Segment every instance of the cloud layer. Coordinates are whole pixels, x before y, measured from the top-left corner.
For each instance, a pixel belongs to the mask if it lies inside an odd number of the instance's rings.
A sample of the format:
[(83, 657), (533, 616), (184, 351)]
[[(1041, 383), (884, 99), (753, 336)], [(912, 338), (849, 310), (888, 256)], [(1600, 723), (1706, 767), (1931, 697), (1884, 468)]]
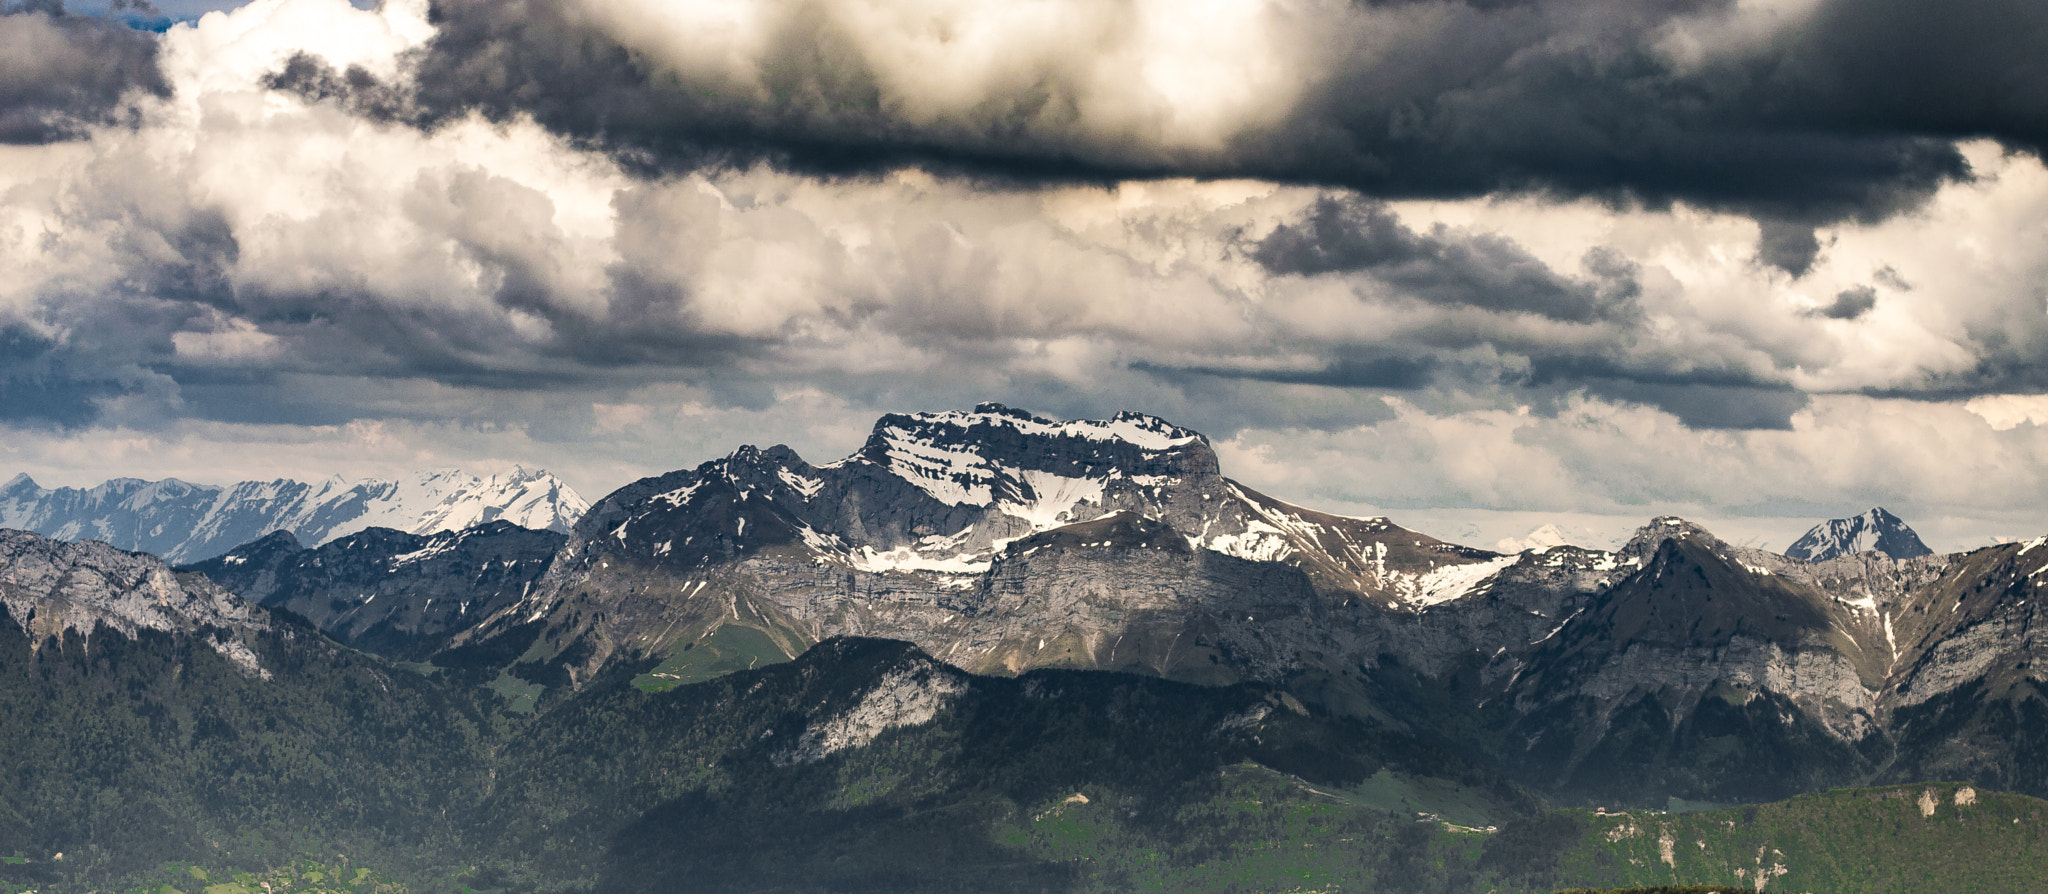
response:
[(157, 43), (154, 37), (102, 19), (65, 15), (61, 2), (0, 5), (0, 144), (37, 144), (81, 136), (88, 127), (117, 120), (123, 98), (132, 91), (162, 96), (169, 88), (157, 66)]
[(1743, 210), (1799, 225), (1886, 216), (1968, 172), (1950, 138), (1983, 136), (2037, 151), (2048, 143), (2048, 71), (2037, 52), (2048, 12), (2028, 0), (1979, 0), (1938, 6), (1901, 0), (1672, 0), (1624, 5), (1592, 0), (1355, 3), (1336, 0), (1054, 0), (1025, 4), (970, 0), (858, 3), (740, 0), (677, 6), (652, 0), (445, 0), (436, 7), (441, 30), (421, 59), (422, 102), (433, 116), (530, 114), (548, 127), (670, 168), (765, 159), (815, 172), (877, 171), (912, 165), (1018, 178), (1244, 177), (1349, 188), (1386, 196), (1472, 197), (1509, 189)]
[[(1626, 513), (1660, 504), (1745, 512), (1852, 510), (1868, 499), (2014, 519), (2040, 504), (2031, 395), (2048, 392), (2048, 172), (2041, 163), (2040, 66), (1969, 6), (1914, 33), (1849, 15), (1843, 3), (1097, 3), (458, 2), (259, 0), (148, 36), (99, 19), (28, 12), (0, 17), (0, 35), (29, 34), (29, 59), (80, 60), (93, 39), (134, 50), (126, 75), (40, 62), (11, 101), (46, 129), (0, 150), (0, 417), (15, 462), (40, 475), (200, 473), (220, 456), (267, 470), (294, 454), (307, 466), (497, 458), (555, 465), (594, 496), (634, 475), (690, 464), (742, 441), (790, 440), (821, 459), (852, 448), (873, 414), (998, 400), (1059, 414), (1154, 411), (1226, 441), (1254, 485), (1348, 505)], [(1926, 79), (1896, 98), (1856, 54), (1882, 50)], [(338, 453), (311, 445), (368, 432), (379, 446)], [(1971, 52), (1978, 82), (1933, 70)], [(2042, 17), (2014, 6), (2012, 29)]]

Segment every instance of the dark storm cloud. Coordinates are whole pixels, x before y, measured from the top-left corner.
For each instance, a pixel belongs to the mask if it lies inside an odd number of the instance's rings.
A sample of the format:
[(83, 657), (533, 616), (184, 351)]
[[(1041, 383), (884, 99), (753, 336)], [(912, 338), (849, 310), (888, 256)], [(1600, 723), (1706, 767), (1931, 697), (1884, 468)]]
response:
[(1582, 391), (1605, 398), (1653, 406), (1672, 414), (1688, 427), (1699, 429), (1790, 429), (1792, 415), (1808, 406), (1811, 397), (1805, 392), (1738, 367), (1693, 361), (1683, 357), (1653, 355), (1624, 361), (1608, 354), (1556, 352), (1532, 356), (1519, 385), (1560, 393)]
[(617, 150), (625, 160), (670, 170), (766, 159), (809, 172), (856, 173), (918, 163), (997, 176), (1095, 179), (1174, 173), (1165, 161), (1089, 150), (1056, 127), (1049, 132), (1032, 127), (1028, 120), (1043, 114), (1060, 117), (1056, 84), (1035, 95), (990, 98), (1003, 109), (967, 126), (934, 132), (895, 119), (882, 107), (873, 73), (865, 70), (848, 38), (833, 31), (816, 5), (793, 17), (765, 63), (764, 80), (775, 100), (767, 104), (727, 93), (723, 84), (696, 84), (658, 69), (593, 26), (572, 0), (448, 0), (432, 5), (438, 34), (420, 59), (415, 76), (423, 116), (430, 121), (477, 109), (498, 118), (526, 112), (553, 130)]
[(0, 422), (44, 426), (71, 427), (89, 423), (99, 414), (96, 401), (125, 391), (120, 383), (97, 375), (79, 376), (70, 356), (57, 342), (20, 326), (0, 326)]
[(1851, 288), (1838, 293), (1834, 301), (1827, 305), (1813, 310), (1811, 314), (1834, 319), (1849, 320), (1858, 318), (1873, 309), (1877, 300), (1876, 288), (1866, 285)]
[(1130, 364), (1132, 370), (1174, 380), (1183, 380), (1191, 375), (1280, 384), (1316, 385), (1343, 388), (1410, 390), (1425, 387), (1433, 381), (1438, 362), (1428, 357), (1381, 357), (1371, 359), (1339, 360), (1315, 369), (1248, 369), (1219, 366), (1168, 366), (1144, 362)]
[(87, 126), (117, 119), (122, 98), (130, 89), (161, 96), (170, 92), (157, 63), (158, 50), (155, 36), (109, 20), (66, 15), (60, 0), (6, 5), (0, 19), (0, 143), (26, 144), (43, 143), (78, 137)]
[(313, 102), (333, 100), (340, 103), (355, 114), (381, 121), (394, 121), (416, 118), (418, 114), (405, 90), (383, 82), (359, 65), (351, 65), (344, 71), (338, 71), (322, 57), (300, 51), (290, 57), (282, 68), (266, 76), (262, 83), (269, 89), (293, 93)]
[(1269, 271), (1280, 275), (1365, 274), (1402, 294), (1434, 304), (1537, 314), (1568, 322), (1586, 322), (1624, 312), (1639, 290), (1632, 265), (1613, 253), (1597, 250), (1587, 257), (1587, 267), (1600, 281), (1576, 281), (1560, 275), (1512, 241), (1492, 234), (1464, 235), (1438, 225), (1425, 235), (1407, 227), (1383, 204), (1369, 200), (1322, 198), (1298, 221), (1282, 224), (1255, 245), (1250, 256)]
[(1988, 136), (2039, 154), (2048, 151), (2048, 25), (2048, 5), (2031, 0), (1971, 0), (1930, 4), (1916, 0), (1829, 0), (1805, 28), (1787, 39), (1780, 69), (1772, 74), (1786, 82), (1801, 103), (1773, 117), (1784, 121), (1793, 113), (1808, 116), (1820, 125), (1845, 131), (1925, 133), (1951, 137)]
[(1657, 48), (1674, 21), (1724, 12), (1732, 5), (1711, 0), (1676, 0), (1623, 4), (1537, 1), (1490, 4), (1415, 4), (1443, 11), (1442, 26), (1418, 32), (1399, 50), (1353, 55), (1324, 89), (1260, 147), (1276, 167), (1295, 176), (1391, 195), (1475, 195), (1501, 190), (1533, 190), (1655, 204), (1678, 200), (1757, 214), (1825, 220), (1853, 216), (1882, 216), (1917, 201), (1941, 183), (1966, 172), (1953, 147), (1905, 128), (1812, 126), (1812, 87), (1779, 79), (1780, 67), (1801, 65), (1812, 53), (1795, 42), (1682, 70)]
[(1760, 233), (1758, 248), (1758, 261), (1783, 270), (1796, 277), (1802, 276), (1811, 269), (1822, 249), (1813, 225), (1807, 222), (1764, 219), (1759, 221)]
[(1475, 394), (1503, 384), (1526, 399), (1560, 408), (1571, 394), (1584, 393), (1611, 400), (1657, 407), (1694, 429), (1790, 429), (1791, 417), (1811, 402), (1806, 392), (1738, 370), (1714, 367), (1689, 368), (1681, 362), (1659, 362), (1654, 358), (1629, 364), (1591, 353), (1569, 354), (1535, 345), (1504, 344), (1484, 360), (1426, 355), (1338, 359), (1311, 369), (1273, 369), (1220, 366), (1171, 366), (1134, 362), (1129, 368), (1181, 386), (1207, 378), (1286, 385), (1306, 385), (1367, 392), (1408, 391), (1435, 388)]
[(1810, 403), (1810, 395), (1786, 386), (1770, 387), (1728, 386), (1701, 384), (1665, 384), (1622, 381), (1590, 380), (1582, 383), (1588, 392), (1611, 399), (1655, 406), (1671, 414), (1692, 429), (1790, 430), (1792, 416)]
[(1797, 227), (1848, 218), (1875, 219), (1915, 204), (1940, 184), (1968, 174), (1950, 138), (1980, 134), (2038, 150), (2048, 129), (2048, 71), (2041, 60), (2048, 4), (2011, 0), (1931, 4), (1909, 0), (1829, 0), (1807, 26), (1684, 64), (1666, 46), (1677, 28), (1737, 13), (1726, 0), (1363, 3), (1323, 21), (1288, 19), (1286, 52), (1326, 60), (1279, 122), (1250, 122), (1213, 147), (1089, 130), (1083, 74), (1055, 62), (959, 115), (916, 116), (866, 60), (864, 45), (817, 6), (792, 7), (759, 60), (761, 90), (738, 89), (724, 79), (622, 47), (571, 0), (439, 0), (433, 7), (440, 33), (417, 63), (418, 96), (429, 118), (475, 109), (500, 117), (524, 112), (551, 128), (663, 168), (765, 159), (813, 173), (858, 171), (912, 164), (1000, 177), (1106, 179), (1146, 175), (1245, 176), (1347, 187), (1382, 196), (1470, 196), (1516, 189), (1654, 203), (1682, 200), (1783, 221), (1766, 246), (1766, 261), (1796, 271), (1812, 260)]

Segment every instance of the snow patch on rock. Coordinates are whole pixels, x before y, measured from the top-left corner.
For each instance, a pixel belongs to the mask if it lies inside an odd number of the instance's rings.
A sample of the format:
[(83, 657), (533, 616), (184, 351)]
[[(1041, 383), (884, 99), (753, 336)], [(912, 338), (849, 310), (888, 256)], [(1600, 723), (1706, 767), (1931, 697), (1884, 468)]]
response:
[(1428, 606), (1458, 599), (1473, 593), (1502, 571), (1516, 564), (1520, 557), (1511, 555), (1469, 564), (1442, 566), (1420, 576), (1414, 595), (1407, 600), (1413, 605)]

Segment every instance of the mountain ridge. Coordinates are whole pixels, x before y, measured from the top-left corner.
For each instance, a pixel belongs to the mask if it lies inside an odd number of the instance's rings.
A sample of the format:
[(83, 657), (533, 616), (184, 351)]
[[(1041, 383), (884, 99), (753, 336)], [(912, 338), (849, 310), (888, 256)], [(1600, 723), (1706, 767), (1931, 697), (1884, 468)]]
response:
[(0, 527), (27, 530), (67, 540), (101, 540), (120, 548), (150, 552), (177, 563), (211, 558), (280, 529), (317, 544), (378, 525), (423, 534), (461, 528), (501, 519), (529, 528), (565, 531), (588, 507), (580, 496), (549, 472), (516, 467), (510, 472), (479, 475), (452, 469), (417, 473), (395, 481), (372, 479), (351, 482), (336, 476), (314, 484), (292, 480), (246, 481), (224, 486), (191, 484), (174, 478), (155, 481), (115, 478), (92, 488), (43, 488), (21, 473), (0, 488)]
[(279, 531), (209, 560), (177, 567), (178, 571), (200, 573), (254, 604), (291, 611), (351, 647), (393, 658), (423, 660), (474, 617), (482, 617), (524, 595), (552, 561), (566, 536), (553, 531), (534, 531), (500, 519), (467, 528), (423, 535), (374, 526), (312, 547), (302, 546), (289, 531)]

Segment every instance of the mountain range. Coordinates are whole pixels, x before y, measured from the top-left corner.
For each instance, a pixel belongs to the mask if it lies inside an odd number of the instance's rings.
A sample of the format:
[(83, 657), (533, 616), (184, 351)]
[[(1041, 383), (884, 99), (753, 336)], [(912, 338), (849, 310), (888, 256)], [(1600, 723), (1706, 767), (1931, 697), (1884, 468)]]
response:
[[(1205, 436), (1146, 415), (1063, 422), (988, 403), (970, 412), (886, 415), (852, 456), (815, 466), (786, 447), (741, 447), (720, 460), (634, 482), (601, 499), (563, 532), (529, 530), (504, 519), (447, 532), (361, 527), (325, 540), (278, 531), (173, 570), (151, 556), (8, 533), (4, 605), (38, 655), (117, 639), (188, 636), (248, 681), (289, 678), (308, 636), (385, 657), (486, 722), (454, 740), (496, 749), (492, 723), (525, 730), (511, 741), (466, 807), (505, 847), (571, 865), (579, 852), (550, 829), (609, 829), (611, 853), (702, 875), (703, 857), (666, 857), (708, 828), (769, 830), (780, 807), (739, 791), (722, 761), (745, 758), (747, 784), (818, 811), (858, 810), (860, 785), (924, 793), (896, 804), (913, 817), (937, 803), (1030, 805), (1126, 772), (1085, 760), (1017, 789), (917, 788), (921, 755), (969, 729), (987, 774), (1069, 748), (1147, 755), (1200, 776), (1246, 760), (1332, 797), (1457, 817), (1462, 827), (1541, 815), (1545, 806), (1753, 804), (1844, 786), (1960, 781), (1988, 789), (2048, 796), (2048, 703), (2040, 690), (2037, 581), (2048, 568), (2048, 538), (1935, 555), (1887, 511), (1822, 524), (1798, 542), (1803, 558), (1732, 545), (1679, 517), (1654, 518), (1612, 552), (1556, 544), (1505, 555), (1444, 542), (1379, 518), (1348, 518), (1291, 505), (1227, 478)], [(1090, 692), (1075, 717), (1007, 730), (999, 723), (1050, 691)], [(1187, 806), (1215, 794), (1163, 776), (1115, 797)], [(1153, 718), (1089, 746), (1078, 717)], [(627, 890), (662, 884), (595, 866), (565, 873)], [(1193, 728), (1131, 709), (1147, 699), (1180, 700)], [(620, 747), (668, 755), (631, 770), (604, 770)], [(786, 701), (748, 701), (757, 686), (789, 680)], [(710, 852), (742, 854), (760, 845), (734, 831)], [(961, 861), (1008, 860), (969, 837)], [(841, 793), (816, 803), (788, 786), (823, 785)], [(716, 745), (673, 724), (723, 728)], [(755, 725), (714, 719), (744, 703)], [(960, 708), (1000, 688), (1000, 707)], [(675, 780), (636, 790), (640, 773)]]
[(0, 527), (32, 531), (63, 540), (99, 540), (122, 549), (149, 552), (175, 562), (210, 558), (275, 531), (289, 531), (300, 540), (317, 544), (373, 527), (387, 527), (418, 534), (458, 530), (501, 519), (527, 528), (566, 531), (587, 508), (586, 502), (564, 483), (545, 471), (516, 468), (510, 472), (480, 475), (454, 470), (419, 473), (398, 481), (329, 479), (314, 484), (285, 479), (220, 486), (187, 483), (179, 480), (114, 479), (92, 488), (44, 488), (23, 474), (0, 486)]
[(1386, 717), (1470, 751), (1524, 785), (1566, 803), (1748, 802), (1934, 769), (1996, 787), (2048, 794), (2048, 777), (2019, 756), (2032, 740), (2032, 592), (2048, 551), (2013, 543), (1955, 555), (1891, 555), (1919, 542), (1905, 523), (1883, 511), (1819, 526), (1802, 543), (1838, 535), (1813, 562), (1728, 544), (1681, 518), (1654, 518), (1614, 552), (1556, 545), (1505, 555), (1447, 543), (1379, 518), (1346, 518), (1287, 504), (1225, 477), (1205, 437), (1149, 416), (1060, 422), (994, 404), (973, 411), (885, 416), (854, 455), (815, 466), (785, 447), (742, 447), (719, 460), (629, 484), (601, 500), (556, 544), (502, 527), (435, 541), (364, 535), (314, 548), (270, 539), (190, 567), (261, 604), (299, 612), (345, 642), (490, 678), (505, 691), (556, 699), (622, 667), (656, 688), (791, 659), (819, 642), (846, 635), (898, 638), (966, 672), (1013, 675), (1040, 668), (1128, 672), (1205, 685), (1271, 685), (1336, 716)]

